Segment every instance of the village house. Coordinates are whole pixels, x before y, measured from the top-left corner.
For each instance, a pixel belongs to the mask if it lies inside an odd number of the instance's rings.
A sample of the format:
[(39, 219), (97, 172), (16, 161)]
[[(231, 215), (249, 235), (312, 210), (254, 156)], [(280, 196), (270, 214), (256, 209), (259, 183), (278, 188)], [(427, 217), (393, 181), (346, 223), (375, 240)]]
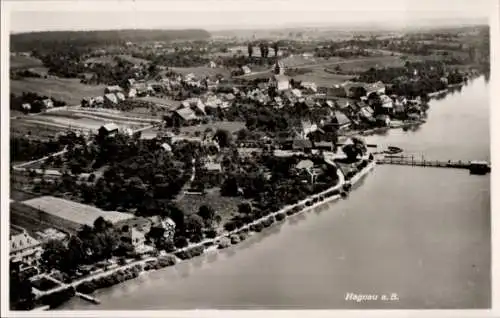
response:
[(339, 98), (335, 99), (335, 101), (336, 104), (338, 109), (344, 109), (349, 107), (354, 104), (355, 101), (351, 99), (347, 98)]
[(247, 66), (243, 66), (242, 65), (241, 70), (243, 73), (244, 74), (249, 74), (251, 73), (251, 69)]
[(95, 107), (99, 107), (104, 105), (104, 97), (102, 96), (98, 96), (94, 98), (94, 100), (93, 104)]
[(282, 91), (290, 89), (290, 86), (289, 79), (287, 76), (283, 75), (275, 75), (269, 79), (269, 86), (274, 88), (278, 91)]
[(380, 81), (378, 81), (378, 82), (370, 84), (368, 84), (365, 86), (366, 92), (366, 96), (368, 96), (372, 93), (383, 94), (385, 94), (386, 88), (385, 84)]
[(160, 146), (164, 151), (169, 153), (173, 151), (172, 150), (171, 146), (167, 143), (162, 143)]
[(22, 262), (31, 265), (36, 265), (43, 251), (42, 247), (41, 242), (30, 236), (25, 229), (11, 224), (10, 229), (10, 252), (9, 257), (11, 261), (16, 262)]
[(362, 119), (363, 119), (369, 122), (373, 122), (374, 120), (374, 113), (373, 109), (369, 106), (366, 105), (361, 107), (357, 115)]
[(391, 120), (389, 116), (384, 114), (380, 114), (375, 117), (377, 123), (380, 125), (388, 127), (390, 126)]
[(163, 218), (159, 216), (153, 216), (149, 218), (149, 219), (151, 223), (151, 228), (159, 228), (163, 230), (164, 230), (164, 236), (167, 241), (173, 241), (175, 233), (176, 224), (173, 220), (167, 217), (168, 218)]
[(137, 90), (134, 88), (130, 88), (132, 89), (129, 89), (127, 96), (129, 98), (135, 98), (137, 95)]
[(336, 110), (333, 115), (330, 121), (324, 124), (322, 128), (326, 131), (330, 131), (346, 129), (347, 128), (351, 125), (351, 121), (350, 120), (343, 112)]
[(298, 89), (292, 89), (291, 92), (294, 96), (294, 97), (298, 98), (302, 97), (302, 92)]
[(301, 87), (306, 90), (306, 92), (312, 93), (316, 93), (318, 90), (316, 84), (312, 82), (301, 82)]
[(116, 95), (118, 102), (121, 102), (126, 100), (126, 98), (124, 94), (120, 92), (117, 92)]
[(274, 102), (274, 106), (278, 108), (284, 107), (283, 106), (283, 101), (281, 97), (280, 96), (276, 96), (276, 98), (275, 96), (273, 100)]
[(313, 143), (313, 148), (318, 150), (329, 151), (334, 151), (334, 146), (333, 142), (329, 141), (319, 141)]
[(308, 139), (294, 139), (292, 143), (292, 150), (296, 151), (300, 151), (308, 153), (309, 152), (312, 150), (312, 144), (310, 140)]
[(223, 176), (222, 171), (222, 167), (220, 163), (212, 162), (206, 162), (204, 166), (203, 177), (206, 178), (207, 182), (211, 183), (212, 184), (219, 184), (222, 182)]
[(119, 130), (119, 127), (114, 123), (109, 123), (104, 125), (99, 128), (98, 133), (101, 136), (106, 136), (111, 137), (117, 134)]
[(23, 110), (28, 111), (32, 110), (31, 109), (31, 104), (29, 103), (23, 103), (22, 106)]
[(53, 228), (49, 228), (42, 231), (39, 231), (35, 233), (38, 240), (43, 244), (47, 243), (47, 242), (56, 240), (57, 241), (61, 241), (65, 240), (68, 236), (64, 233)]
[(116, 95), (111, 93), (109, 93), (104, 95), (104, 103), (106, 107), (113, 107), (117, 105), (118, 103), (118, 99)]
[(315, 183), (317, 176), (322, 172), (319, 170), (314, 168), (314, 163), (310, 160), (302, 160), (296, 165), (295, 169), (297, 170), (298, 174), (299, 177), (303, 179), (301, 181), (313, 184)]
[(54, 107), (54, 104), (52, 100), (48, 98), (42, 100), (42, 104), (45, 109), (49, 109)]
[(343, 85), (336, 84), (331, 87), (328, 87), (326, 90), (326, 94), (327, 96), (338, 97), (348, 97), (349, 95), (348, 87), (347, 87)]
[(196, 115), (199, 116), (206, 116), (205, 105), (200, 98), (190, 98), (181, 102), (181, 107), (184, 108), (191, 108)]
[(390, 115), (394, 114), (394, 105), (393, 101), (389, 96), (385, 95), (381, 95), (380, 98), (381, 104), (380, 109), (377, 109), (377, 113), (383, 114)]
[(49, 224), (54, 228), (69, 234), (76, 234), (84, 225), (93, 226), (95, 220), (101, 217), (112, 224), (114, 228), (120, 229), (125, 225), (133, 226), (139, 229), (147, 225), (147, 219), (135, 216), (134, 214), (115, 211), (104, 211), (99, 208), (60, 198), (51, 196), (44, 196), (35, 198), (21, 202), (11, 203), (11, 211), (14, 210), (14, 215), (22, 213), (31, 219), (42, 224)]
[(216, 68), (217, 66), (217, 65), (214, 61), (210, 61), (208, 64), (208, 67), (211, 68)]
[(176, 126), (185, 126), (192, 125), (199, 122), (200, 120), (199, 118), (191, 108), (182, 108), (175, 110), (172, 114), (172, 121), (175, 127)]
[(114, 86), (107, 86), (105, 89), (104, 93), (107, 94), (111, 93), (122, 92), (123, 90), (120, 86), (116, 85), (112, 85)]

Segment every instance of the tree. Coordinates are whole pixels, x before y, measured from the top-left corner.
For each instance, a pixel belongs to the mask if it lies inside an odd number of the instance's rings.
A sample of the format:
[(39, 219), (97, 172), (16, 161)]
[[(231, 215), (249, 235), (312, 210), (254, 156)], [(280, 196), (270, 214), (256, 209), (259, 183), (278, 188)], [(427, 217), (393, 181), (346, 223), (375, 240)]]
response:
[(45, 245), (44, 250), (41, 256), (41, 261), (43, 265), (47, 268), (53, 268), (61, 270), (66, 272), (67, 266), (66, 262), (68, 254), (68, 250), (61, 241), (55, 240), (51, 240)]
[(199, 209), (198, 214), (205, 222), (207, 224), (211, 222), (214, 218), (216, 213), (215, 212), (215, 211), (211, 206), (207, 205), (202, 205)]
[(273, 43), (274, 56), (277, 57), (278, 55), (279, 48), (279, 44), (277, 41)]
[(188, 241), (186, 237), (182, 236), (176, 236), (174, 240), (174, 243), (175, 247), (180, 248), (182, 248), (188, 246)]
[(252, 43), (249, 43), (248, 46), (248, 54), (250, 58), (252, 57), (253, 53), (253, 47)]
[(223, 148), (227, 147), (231, 144), (232, 138), (231, 133), (230, 135), (229, 131), (222, 129), (218, 129), (215, 134), (214, 137), (215, 141), (216, 139), (218, 143), (221, 148)]
[(10, 282), (9, 286), (10, 292), (10, 299), (9, 299), (11, 310), (30, 310), (34, 308), (35, 304), (35, 296), (32, 291), (32, 285), (28, 278), (24, 277), (21, 274), (19, 270), (19, 264), (11, 262), (10, 265)]
[(204, 224), (203, 219), (198, 215), (194, 214), (187, 216), (186, 223), (186, 232), (190, 234), (192, 236), (197, 234), (201, 234), (203, 229)]
[(247, 202), (245, 202), (238, 205), (238, 212), (245, 215), (249, 215), (252, 214), (253, 211), (251, 203)]

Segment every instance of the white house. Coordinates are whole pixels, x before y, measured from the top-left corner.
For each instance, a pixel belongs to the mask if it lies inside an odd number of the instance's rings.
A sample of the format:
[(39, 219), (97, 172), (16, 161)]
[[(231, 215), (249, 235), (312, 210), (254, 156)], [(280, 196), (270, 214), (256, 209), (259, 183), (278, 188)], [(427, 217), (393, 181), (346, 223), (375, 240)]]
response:
[(315, 83), (313, 82), (301, 82), (301, 87), (305, 89), (310, 92), (315, 93), (317, 92), (317, 87)]
[(42, 99), (43, 106), (46, 108), (53, 108), (54, 106), (54, 104), (52, 100), (48, 98), (43, 100)]
[(135, 88), (131, 88), (128, 93), (128, 98), (133, 98), (137, 96), (137, 90)]
[(242, 68), (241, 66), (241, 70), (242, 70), (244, 74), (249, 74), (251, 73), (251, 69), (247, 66), (243, 66)]
[(279, 91), (287, 90), (291, 88), (290, 87), (289, 79), (287, 76), (283, 75), (275, 75), (269, 80), (269, 84), (272, 88), (273, 87)]
[(9, 256), (11, 261), (22, 262), (32, 265), (36, 264), (41, 255), (43, 250), (42, 247), (41, 242), (30, 236), (25, 229), (12, 225), (11, 224), (10, 233), (10, 251)]
[(126, 97), (125, 96), (122, 92), (117, 92), (116, 95), (117, 99), (119, 102), (124, 101), (125, 101)]
[(111, 93), (104, 95), (104, 99), (105, 103), (109, 106), (112, 106), (118, 104), (118, 99), (116, 95)]

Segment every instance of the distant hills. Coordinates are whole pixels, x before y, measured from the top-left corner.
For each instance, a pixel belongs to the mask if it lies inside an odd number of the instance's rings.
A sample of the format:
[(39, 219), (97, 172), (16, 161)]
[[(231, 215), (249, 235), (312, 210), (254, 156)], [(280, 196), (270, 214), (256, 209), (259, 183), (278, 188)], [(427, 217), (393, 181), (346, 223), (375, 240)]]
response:
[(84, 31), (50, 31), (23, 33), (11, 34), (10, 41), (11, 51), (27, 51), (35, 49), (44, 49), (63, 44), (78, 46), (92, 46), (121, 44), (128, 42), (165, 41), (184, 40), (205, 40), (210, 38), (210, 33), (205, 30), (201, 29), (167, 30), (153, 29), (147, 30), (129, 29), (127, 30)]

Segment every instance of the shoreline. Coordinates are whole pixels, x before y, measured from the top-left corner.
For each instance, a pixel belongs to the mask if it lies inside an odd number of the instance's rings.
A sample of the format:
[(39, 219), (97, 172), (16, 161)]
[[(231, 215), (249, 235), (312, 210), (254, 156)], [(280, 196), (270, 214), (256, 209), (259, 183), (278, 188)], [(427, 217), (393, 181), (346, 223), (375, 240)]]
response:
[[(292, 205), (285, 206), (279, 210), (271, 213), (230, 232), (226, 232), (214, 238), (207, 239), (200, 242), (191, 244), (183, 248), (177, 249), (169, 254), (151, 257), (131, 262), (104, 272), (98, 273), (58, 287), (54, 289), (44, 292), (44, 295), (49, 295), (56, 292), (68, 289), (72, 289), (77, 293), (79, 287), (86, 283), (91, 283), (101, 279), (112, 277), (112, 275), (135, 268), (138, 266), (142, 267), (137, 276), (133, 275), (128, 279), (123, 280), (109, 286), (96, 288), (88, 294), (92, 296), (96, 291), (117, 286), (121, 283), (138, 277), (147, 273), (162, 269), (163, 268), (177, 265), (183, 262), (212, 251), (225, 249), (231, 246), (235, 246), (255, 235), (257, 235), (265, 228), (270, 228), (285, 221), (288, 218), (292, 216), (302, 214), (323, 204), (336, 201), (343, 197), (340, 193), (321, 198), (331, 192), (341, 190), (348, 183), (352, 188), (376, 166), (376, 160), (368, 162), (368, 164), (349, 180), (346, 180), (340, 168), (337, 169), (339, 180), (337, 184), (319, 193), (310, 196)], [(197, 255), (183, 259), (176, 255), (180, 253), (202, 248)], [(263, 226), (262, 230), (256, 231), (251, 230), (252, 226), (262, 223), (269, 219), (273, 219), (272, 223), (268, 226)], [(164, 266), (159, 265), (159, 260), (166, 257), (176, 260), (171, 264)], [(247, 234), (245, 238), (233, 243), (231, 237), (245, 232)], [(287, 214), (287, 212), (295, 209), (300, 206), (302, 208), (293, 214)], [(284, 214), (283, 218), (279, 220), (275, 217), (280, 214)], [(155, 263), (148, 269), (144, 268), (151, 262)], [(326, 164), (333, 164), (330, 160), (325, 157)], [(227, 246), (223, 246), (222, 242), (224, 239), (228, 242)], [(50, 311), (57, 308), (45, 309)], [(33, 310), (41, 310), (38, 307)], [(306, 204), (311, 202), (311, 206)]]

